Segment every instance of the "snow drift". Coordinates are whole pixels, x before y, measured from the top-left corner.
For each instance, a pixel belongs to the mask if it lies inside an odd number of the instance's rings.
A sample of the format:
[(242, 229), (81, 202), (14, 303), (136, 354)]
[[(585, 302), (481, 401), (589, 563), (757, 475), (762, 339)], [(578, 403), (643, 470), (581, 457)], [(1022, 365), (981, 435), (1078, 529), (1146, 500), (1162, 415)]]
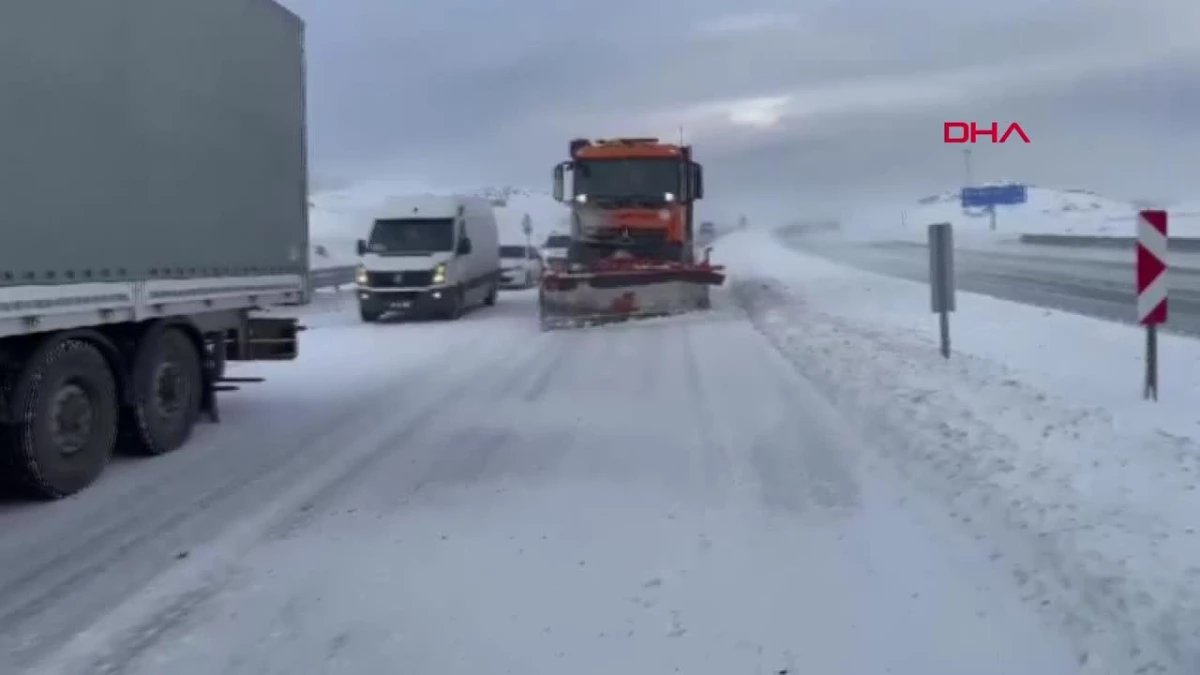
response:
[(836, 404), (883, 453), (925, 491), (940, 496), (947, 509), (993, 548), (994, 564), (1006, 566), (1024, 590), (1024, 598), (1061, 623), (1077, 645), (1078, 659), (1089, 673), (1200, 672), (1200, 538), (1194, 516), (1200, 509), (1200, 429), (1194, 412), (1200, 400), (1200, 343), (1167, 335), (1159, 339), (1164, 376), (1159, 404), (1144, 403), (1140, 396), (1142, 334), (1136, 328), (962, 293), (952, 320), (952, 358), (944, 361), (937, 350), (936, 320), (928, 312), (928, 286), (854, 270), (780, 247), (769, 234), (735, 233), (718, 242), (716, 256), (731, 269), (733, 289), (761, 332)]

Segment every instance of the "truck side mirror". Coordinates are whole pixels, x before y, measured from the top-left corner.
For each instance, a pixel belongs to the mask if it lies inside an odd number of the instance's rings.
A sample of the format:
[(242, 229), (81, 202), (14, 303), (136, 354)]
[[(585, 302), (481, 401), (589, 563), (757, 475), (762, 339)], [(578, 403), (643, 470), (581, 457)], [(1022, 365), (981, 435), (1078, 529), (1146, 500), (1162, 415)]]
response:
[(564, 201), (564, 182), (566, 163), (560, 163), (554, 167), (554, 178), (553, 196), (556, 201), (560, 202)]
[(361, 257), (366, 254), (367, 250), (367, 245), (366, 241), (362, 239), (358, 239), (356, 243), (356, 247), (357, 255)]
[(469, 237), (463, 237), (459, 242), (456, 251), (457, 255), (469, 255), (472, 251), (472, 243)]
[(704, 194), (703, 179), (703, 171), (702, 167), (699, 163), (693, 162), (690, 164), (691, 176), (690, 195), (691, 199), (696, 200), (702, 199)]

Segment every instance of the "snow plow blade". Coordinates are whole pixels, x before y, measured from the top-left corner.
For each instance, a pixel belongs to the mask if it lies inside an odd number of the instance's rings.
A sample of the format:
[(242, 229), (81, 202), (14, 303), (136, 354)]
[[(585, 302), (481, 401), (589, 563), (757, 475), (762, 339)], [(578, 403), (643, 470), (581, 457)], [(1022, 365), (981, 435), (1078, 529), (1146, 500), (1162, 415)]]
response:
[(548, 272), (543, 278), (539, 294), (539, 309), (542, 330), (573, 328), (624, 321), (629, 319), (667, 316), (708, 309), (710, 305), (709, 286), (720, 286), (724, 281), (723, 267), (679, 265), (666, 267), (621, 269), (581, 272)]

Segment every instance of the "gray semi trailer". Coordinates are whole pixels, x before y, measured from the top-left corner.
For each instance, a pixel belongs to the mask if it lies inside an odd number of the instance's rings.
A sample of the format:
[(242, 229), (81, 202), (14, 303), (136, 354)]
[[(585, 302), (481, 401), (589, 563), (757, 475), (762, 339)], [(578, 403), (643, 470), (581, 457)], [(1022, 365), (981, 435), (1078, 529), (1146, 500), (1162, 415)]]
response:
[(205, 412), (216, 418), (215, 392), (225, 388), (225, 361), (295, 359), (299, 327), (294, 319), (258, 316), (253, 310), (308, 301), (308, 223), (303, 22), (273, 0), (38, 0), (0, 3), (0, 349), (0, 480), (40, 497), (55, 498), (75, 493), (94, 481), (117, 449), (153, 456), (181, 447)]

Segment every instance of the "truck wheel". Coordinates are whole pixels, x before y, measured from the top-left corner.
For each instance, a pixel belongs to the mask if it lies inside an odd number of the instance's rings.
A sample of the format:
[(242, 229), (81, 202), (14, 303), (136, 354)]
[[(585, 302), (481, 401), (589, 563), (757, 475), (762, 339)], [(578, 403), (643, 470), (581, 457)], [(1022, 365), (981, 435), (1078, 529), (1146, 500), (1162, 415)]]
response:
[(126, 419), (122, 423), (123, 446), (133, 453), (144, 455), (160, 455), (181, 447), (190, 436), (200, 413), (203, 390), (203, 383), (200, 358), (191, 339), (178, 328), (167, 328), (160, 331), (152, 331), (143, 338), (135, 357), (132, 383), (135, 403), (124, 411)]
[(65, 340), (36, 353), (16, 381), (13, 393), (14, 410), (19, 420), (15, 426), (4, 428), (3, 451), (18, 488), (44, 499), (56, 499), (76, 493), (90, 485), (101, 474), (111, 457), (117, 437), (119, 412), (115, 377), (104, 355), (95, 346), (79, 340)]
[(381, 314), (378, 312), (371, 311), (360, 305), (360, 317), (363, 322), (368, 323), (373, 323), (379, 320)]
[(498, 282), (493, 282), (488, 294), (484, 301), (485, 306), (493, 306), (496, 304), (498, 293)]

